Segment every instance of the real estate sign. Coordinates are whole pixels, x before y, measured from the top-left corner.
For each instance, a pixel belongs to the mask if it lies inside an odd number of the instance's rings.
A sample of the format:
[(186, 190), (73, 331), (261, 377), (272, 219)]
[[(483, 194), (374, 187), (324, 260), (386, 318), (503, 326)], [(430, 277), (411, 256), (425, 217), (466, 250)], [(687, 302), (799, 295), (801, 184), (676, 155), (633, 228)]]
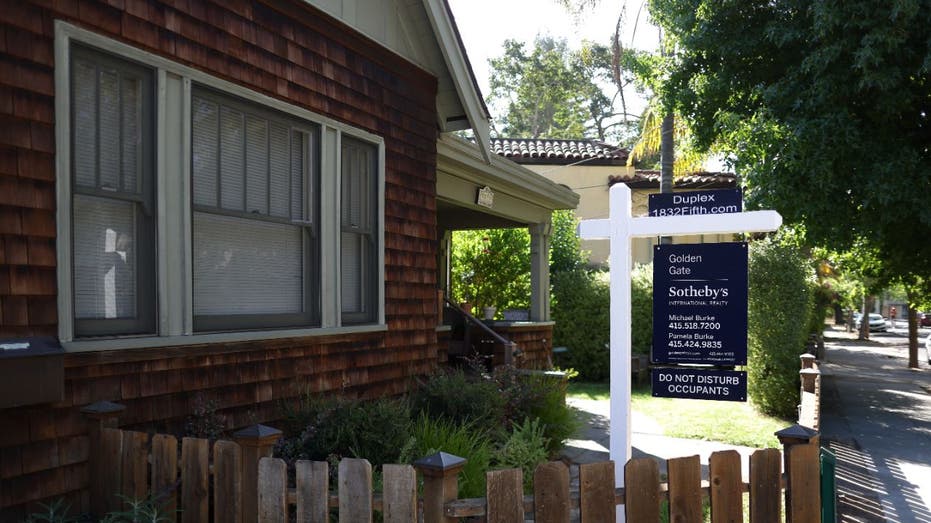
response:
[(659, 245), (655, 246), (654, 259), (653, 340), (652, 362), (662, 364), (695, 364), (729, 366), (747, 364), (747, 244), (743, 242), (730, 243)]
[[(660, 216), (634, 217), (630, 188), (623, 184), (615, 184), (610, 190), (610, 219), (585, 220), (579, 224), (580, 236), (585, 239), (611, 239), (610, 261), (611, 273), (610, 388), (611, 392), (610, 413), (610, 455), (615, 464), (615, 482), (618, 487), (623, 486), (623, 466), (631, 456), (630, 380), (631, 340), (631, 239), (662, 236), (718, 234), (771, 231), (778, 229), (782, 221), (778, 213), (769, 210), (732, 213), (711, 213), (695, 215), (671, 214)], [(726, 380), (717, 380), (712, 386), (730, 386)], [(670, 274), (670, 277), (683, 277), (688, 275)], [(734, 360), (738, 359), (735, 348)]]

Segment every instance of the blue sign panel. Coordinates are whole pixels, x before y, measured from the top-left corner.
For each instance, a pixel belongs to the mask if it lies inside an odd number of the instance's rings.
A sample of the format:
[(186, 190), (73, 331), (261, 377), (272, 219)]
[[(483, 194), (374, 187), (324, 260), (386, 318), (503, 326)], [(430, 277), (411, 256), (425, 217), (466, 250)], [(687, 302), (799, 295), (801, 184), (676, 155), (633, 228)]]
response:
[(664, 216), (697, 215), (733, 213), (742, 212), (742, 192), (738, 189), (716, 190), (650, 194), (648, 201), (648, 209), (650, 217)]
[(654, 252), (653, 341), (652, 362), (668, 364), (705, 364), (729, 366), (747, 364), (747, 244), (743, 242), (732, 243), (657, 245)]
[(712, 370), (678, 367), (673, 368), (653, 368), (652, 373), (652, 393), (654, 397), (694, 399), (699, 399), (725, 401), (746, 401), (747, 395), (747, 373), (742, 371)]

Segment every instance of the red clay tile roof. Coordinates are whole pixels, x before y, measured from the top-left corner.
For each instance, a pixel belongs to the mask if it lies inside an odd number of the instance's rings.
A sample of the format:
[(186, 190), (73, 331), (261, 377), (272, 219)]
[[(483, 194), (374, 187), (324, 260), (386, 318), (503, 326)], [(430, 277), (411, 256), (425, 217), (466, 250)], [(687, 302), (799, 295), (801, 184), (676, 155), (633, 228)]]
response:
[[(696, 172), (675, 178), (674, 188), (708, 189), (717, 188), (737, 188), (737, 178), (734, 173), (716, 172)], [(633, 188), (658, 188), (660, 181), (660, 171), (652, 170), (637, 170), (633, 176), (615, 175), (609, 176), (609, 186), (622, 182)]]
[(559, 165), (579, 163), (586, 165), (627, 165), (628, 151), (597, 140), (584, 139), (576, 140), (508, 138), (491, 138), (491, 151), (520, 164), (528, 164), (537, 163)]

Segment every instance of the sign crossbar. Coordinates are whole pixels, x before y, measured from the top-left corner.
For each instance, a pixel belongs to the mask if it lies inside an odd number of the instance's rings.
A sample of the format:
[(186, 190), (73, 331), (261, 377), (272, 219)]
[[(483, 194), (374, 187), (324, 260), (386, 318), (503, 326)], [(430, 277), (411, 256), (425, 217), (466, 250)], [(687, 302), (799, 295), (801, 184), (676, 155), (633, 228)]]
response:
[[(766, 232), (778, 229), (782, 221), (781, 216), (774, 210), (761, 210), (727, 214), (657, 217), (632, 217), (629, 222), (629, 238), (636, 238), (660, 236), (715, 234)], [(584, 239), (610, 239), (611, 219), (583, 220), (579, 226), (580, 237)], [(742, 224), (739, 231), (734, 230), (735, 218)]]

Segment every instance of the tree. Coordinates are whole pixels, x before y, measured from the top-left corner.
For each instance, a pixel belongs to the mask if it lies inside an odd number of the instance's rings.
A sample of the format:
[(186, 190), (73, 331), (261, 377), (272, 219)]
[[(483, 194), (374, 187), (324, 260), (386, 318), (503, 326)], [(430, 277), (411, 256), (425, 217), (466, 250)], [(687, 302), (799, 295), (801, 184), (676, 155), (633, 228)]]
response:
[(931, 12), (918, 1), (853, 0), (844, 2), (737, 0), (652, 0), (651, 13), (677, 45), (663, 89), (663, 100), (690, 119), (695, 145), (704, 150), (716, 145), (731, 155), (744, 182), (748, 204), (776, 208), (788, 223), (804, 223), (810, 242), (845, 252), (865, 241), (892, 275), (931, 275), (931, 207), (926, 200), (931, 187), (929, 72), (931, 68)]
[[(616, 143), (629, 138), (635, 124), (629, 119), (624, 104), (620, 112), (614, 108), (618, 95), (608, 96), (601, 86), (611, 84), (613, 76), (611, 51), (605, 46), (587, 43), (579, 50), (570, 50), (565, 40), (559, 40), (548, 37), (538, 37), (529, 52), (523, 43), (513, 40), (505, 40), (503, 55), (490, 60), (491, 71), (488, 103), (502, 124), (500, 133), (509, 137), (574, 139), (579, 138), (593, 138)], [(639, 60), (636, 52), (625, 55), (625, 63), (632, 64)]]
[(454, 300), (465, 301), (483, 307), (495, 307), (499, 310), (529, 307), (530, 283), (530, 238), (528, 230), (523, 228), (494, 229), (453, 231), (453, 247), (451, 263), (451, 289)]

